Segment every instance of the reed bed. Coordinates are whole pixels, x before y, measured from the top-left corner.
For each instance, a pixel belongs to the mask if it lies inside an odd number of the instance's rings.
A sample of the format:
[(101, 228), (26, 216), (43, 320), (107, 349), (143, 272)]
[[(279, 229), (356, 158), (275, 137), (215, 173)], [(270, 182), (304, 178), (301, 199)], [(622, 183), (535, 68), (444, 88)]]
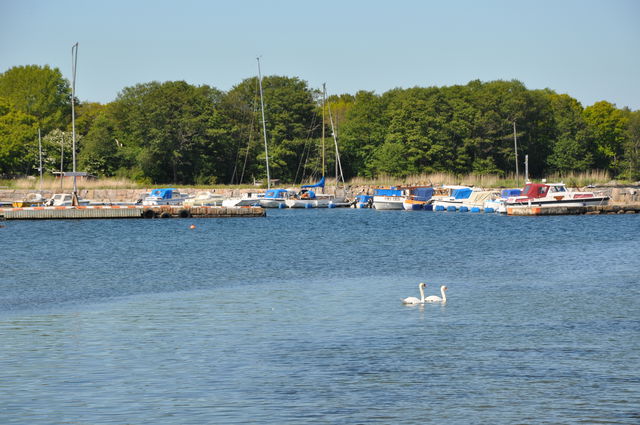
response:
[[(356, 177), (346, 182), (347, 186), (355, 187), (360, 186), (437, 185), (461, 185), (488, 188), (522, 187), (525, 183), (523, 176), (516, 178), (515, 174), (503, 176), (493, 175), (478, 175), (474, 174), (458, 175), (451, 173), (413, 174), (404, 178), (387, 175), (382, 175), (372, 178)], [(256, 189), (257, 187), (249, 184), (239, 185), (225, 185), (221, 184), (209, 185), (146, 184), (123, 178), (106, 178), (85, 180), (79, 177), (77, 181), (78, 188), (82, 190), (105, 189), (140, 189), (154, 187), (197, 188), (206, 189)], [(61, 192), (70, 192), (73, 188), (73, 178), (66, 178), (61, 182), (59, 178), (45, 176), (41, 184), (39, 178), (30, 177), (17, 179), (0, 180), (0, 188), (23, 190)], [(544, 178), (550, 182), (557, 182), (561, 181), (572, 187), (584, 187), (590, 185), (603, 185), (612, 183), (611, 177), (608, 172), (600, 170), (587, 171), (589, 172), (554, 174), (549, 175)], [(280, 187), (289, 187), (300, 186), (291, 183), (280, 183)], [(327, 178), (326, 182), (327, 186), (335, 185), (335, 179)], [(532, 179), (537, 182), (542, 179)]]

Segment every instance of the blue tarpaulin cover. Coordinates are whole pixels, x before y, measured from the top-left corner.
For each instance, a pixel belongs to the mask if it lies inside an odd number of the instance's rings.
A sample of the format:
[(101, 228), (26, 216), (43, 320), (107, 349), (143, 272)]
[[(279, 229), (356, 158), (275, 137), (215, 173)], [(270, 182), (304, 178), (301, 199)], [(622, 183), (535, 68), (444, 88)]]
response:
[(411, 194), (414, 195), (414, 199), (421, 201), (425, 201), (429, 200), (433, 196), (434, 190), (432, 187), (422, 187), (418, 188), (415, 188), (411, 190)]
[(456, 199), (468, 199), (472, 193), (472, 189), (468, 188), (462, 188), (460, 189), (455, 189), (452, 194), (455, 200)]
[(324, 188), (325, 184), (325, 177), (323, 176), (320, 181), (312, 185), (302, 185), (301, 188), (307, 188), (320, 187)]
[(286, 189), (270, 189), (265, 192), (265, 194), (264, 198), (269, 199), (279, 198), (283, 198), (287, 191)]
[(522, 191), (521, 189), (503, 189), (501, 192), (501, 196), (502, 198), (506, 198), (514, 196), (520, 196)]
[(150, 196), (159, 197), (163, 199), (170, 199), (172, 198), (172, 194), (175, 189), (171, 188), (167, 188), (165, 189), (155, 189), (151, 191)]
[(396, 189), (392, 188), (389, 188), (385, 189), (374, 189), (374, 195), (381, 196), (399, 196), (403, 195), (403, 191), (401, 190)]

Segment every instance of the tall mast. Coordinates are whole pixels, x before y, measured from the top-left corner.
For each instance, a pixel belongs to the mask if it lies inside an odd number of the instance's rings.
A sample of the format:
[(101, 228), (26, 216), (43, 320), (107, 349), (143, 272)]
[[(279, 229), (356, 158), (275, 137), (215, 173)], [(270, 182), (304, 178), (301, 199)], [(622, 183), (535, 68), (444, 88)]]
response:
[(516, 130), (516, 122), (514, 118), (513, 124), (514, 140), (515, 160), (516, 180), (516, 184), (518, 187), (519, 183), (519, 179), (518, 160), (517, 141)]
[(322, 110), (322, 164), (322, 176), (325, 176), (325, 113), (326, 91), (326, 83), (323, 83), (323, 87)]
[(72, 139), (73, 145), (72, 149), (73, 167), (73, 197), (75, 198), (75, 202), (77, 202), (77, 182), (75, 172), (76, 174), (76, 144), (75, 121), (75, 91), (76, 73), (77, 59), (78, 43), (75, 43), (72, 48), (72, 94), (71, 98), (72, 116)]
[(267, 189), (270, 189), (270, 180), (269, 161), (267, 140), (264, 107), (263, 97), (262, 80), (261, 74), (259, 57), (257, 58), (258, 70), (259, 81), (260, 95), (261, 106), (262, 120), (263, 129), (265, 152), (266, 161), (267, 181)]
[(41, 134), (41, 130), (42, 129), (38, 128), (38, 134), (39, 154), (39, 175), (40, 179), (39, 188), (40, 192), (42, 192), (43, 176), (42, 152)]

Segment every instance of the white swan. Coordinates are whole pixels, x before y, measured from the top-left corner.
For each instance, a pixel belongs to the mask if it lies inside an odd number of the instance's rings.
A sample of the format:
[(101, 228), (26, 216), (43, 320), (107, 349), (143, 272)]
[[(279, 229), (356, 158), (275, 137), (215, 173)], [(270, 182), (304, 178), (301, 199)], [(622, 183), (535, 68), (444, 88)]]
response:
[(424, 299), (425, 302), (439, 302), (446, 303), (446, 294), (447, 286), (442, 285), (440, 288), (441, 290), (441, 296), (443, 297), (435, 296), (436, 295), (429, 296)]
[(407, 297), (401, 301), (405, 304), (421, 304), (425, 302), (424, 288), (426, 287), (426, 284), (422, 282), (418, 285), (421, 297), (420, 298), (412, 297)]

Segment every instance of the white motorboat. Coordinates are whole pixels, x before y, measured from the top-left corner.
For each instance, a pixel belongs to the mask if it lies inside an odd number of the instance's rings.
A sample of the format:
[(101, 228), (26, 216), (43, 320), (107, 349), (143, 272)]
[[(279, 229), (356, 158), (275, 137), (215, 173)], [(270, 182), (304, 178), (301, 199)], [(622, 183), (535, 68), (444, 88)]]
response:
[(569, 191), (564, 183), (527, 183), (520, 196), (509, 197), (505, 202), (505, 208), (521, 206), (538, 206), (542, 207), (559, 206), (578, 206), (607, 205), (609, 197), (603, 194), (597, 194), (593, 192), (573, 191)]
[(294, 196), (296, 192), (285, 189), (270, 189), (265, 192), (263, 197), (259, 201), (260, 205), (264, 208), (284, 208), (287, 206), (285, 202), (290, 198)]
[(221, 194), (217, 194), (212, 192), (200, 192), (195, 197), (186, 199), (182, 205), (192, 207), (205, 206), (221, 206), (223, 202), (224, 198)]
[(265, 195), (261, 193), (244, 193), (239, 197), (234, 197), (225, 199), (221, 202), (223, 207), (239, 207), (256, 206), (260, 206), (260, 200)]
[(164, 188), (162, 189), (155, 189), (150, 192), (142, 201), (143, 206), (171, 205), (182, 205), (185, 200), (189, 199), (189, 195), (181, 193), (177, 190), (172, 188)]
[[(65, 193), (60, 193), (58, 194), (54, 194), (44, 205), (51, 206), (73, 206), (73, 195)], [(90, 201), (85, 199), (78, 198), (78, 205), (89, 205)]]

